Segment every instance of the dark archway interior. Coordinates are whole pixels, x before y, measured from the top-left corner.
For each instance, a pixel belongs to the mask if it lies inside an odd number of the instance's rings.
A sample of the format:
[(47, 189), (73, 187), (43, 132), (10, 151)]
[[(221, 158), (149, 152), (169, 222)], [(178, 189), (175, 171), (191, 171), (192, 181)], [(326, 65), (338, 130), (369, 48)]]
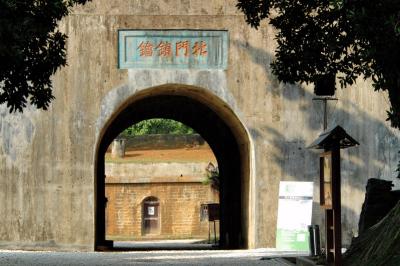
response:
[(204, 104), (192, 98), (184, 96), (168, 95), (158, 95), (156, 96), (150, 96), (136, 101), (124, 109), (112, 122), (105, 131), (100, 143), (99, 149), (97, 155), (97, 180), (96, 184), (97, 188), (96, 221), (96, 248), (107, 245), (105, 238), (105, 191), (104, 168), (104, 155), (109, 145), (118, 134), (129, 126), (142, 120), (153, 118), (167, 118), (179, 121), (191, 127), (199, 133), (208, 143), (212, 149), (217, 159), (219, 167), (221, 180), (220, 189), (220, 248), (240, 248), (244, 247), (243, 235), (244, 229), (241, 222), (243, 206), (241, 206), (241, 176), (243, 164), (241, 160), (240, 152), (238, 144), (231, 129), (220, 117), (217, 113)]

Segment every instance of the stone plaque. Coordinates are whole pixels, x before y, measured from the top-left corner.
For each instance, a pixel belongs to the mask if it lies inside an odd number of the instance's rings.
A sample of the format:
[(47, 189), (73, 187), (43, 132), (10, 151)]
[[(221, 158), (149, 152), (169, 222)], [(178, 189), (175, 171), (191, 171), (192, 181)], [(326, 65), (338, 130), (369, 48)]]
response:
[(173, 30), (118, 30), (119, 49), (118, 56), (119, 69), (140, 68), (153, 68), (198, 69), (226, 69), (228, 58), (228, 31)]

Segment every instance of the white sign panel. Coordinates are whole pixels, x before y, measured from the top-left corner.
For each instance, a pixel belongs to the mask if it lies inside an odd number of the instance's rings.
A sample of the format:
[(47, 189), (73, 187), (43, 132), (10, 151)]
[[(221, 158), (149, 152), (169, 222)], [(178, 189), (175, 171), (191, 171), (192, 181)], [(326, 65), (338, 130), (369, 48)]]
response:
[(276, 245), (278, 250), (309, 251), (309, 238), (308, 227), (311, 223), (313, 198), (313, 182), (301, 182), (281, 181), (279, 189), (279, 204), (278, 209), (277, 232)]
[(148, 214), (149, 216), (153, 216), (155, 213), (155, 207), (153, 206), (149, 206), (148, 209)]

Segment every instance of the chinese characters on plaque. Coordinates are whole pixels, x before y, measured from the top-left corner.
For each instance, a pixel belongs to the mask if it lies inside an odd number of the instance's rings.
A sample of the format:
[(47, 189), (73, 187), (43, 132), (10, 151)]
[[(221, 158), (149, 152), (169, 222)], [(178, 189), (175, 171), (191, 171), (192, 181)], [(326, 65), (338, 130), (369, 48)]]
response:
[(186, 40), (182, 41), (177, 41), (173, 46), (171, 42), (161, 40), (157, 45), (149, 41), (144, 42), (144, 41), (139, 44), (138, 49), (140, 57), (151, 57), (155, 54), (161, 57), (170, 57), (175, 56), (177, 57), (182, 56), (189, 57), (190, 54), (196, 56), (207, 56), (207, 43), (204, 41), (197, 41), (192, 45), (190, 41)]
[(207, 69), (226, 69), (227, 65), (228, 41), (228, 31), (203, 31), (181, 30), (151, 30), (147, 31), (133, 30), (119, 30), (119, 52), (118, 57), (119, 69), (140, 68), (154, 68)]

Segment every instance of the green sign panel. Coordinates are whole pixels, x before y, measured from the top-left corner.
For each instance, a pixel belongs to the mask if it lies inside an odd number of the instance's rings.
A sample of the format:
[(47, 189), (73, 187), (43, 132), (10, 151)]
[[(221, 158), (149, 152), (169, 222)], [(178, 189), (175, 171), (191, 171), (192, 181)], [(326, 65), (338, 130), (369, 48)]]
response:
[(192, 68), (197, 69), (226, 69), (228, 58), (228, 31), (206, 31), (184, 30), (121, 30), (118, 32), (119, 48), (119, 52), (118, 57), (120, 69), (139, 68), (175, 68), (188, 69)]
[(294, 229), (295, 230), (277, 228), (276, 244), (276, 248), (279, 250), (292, 251), (309, 251), (309, 234), (308, 230)]

